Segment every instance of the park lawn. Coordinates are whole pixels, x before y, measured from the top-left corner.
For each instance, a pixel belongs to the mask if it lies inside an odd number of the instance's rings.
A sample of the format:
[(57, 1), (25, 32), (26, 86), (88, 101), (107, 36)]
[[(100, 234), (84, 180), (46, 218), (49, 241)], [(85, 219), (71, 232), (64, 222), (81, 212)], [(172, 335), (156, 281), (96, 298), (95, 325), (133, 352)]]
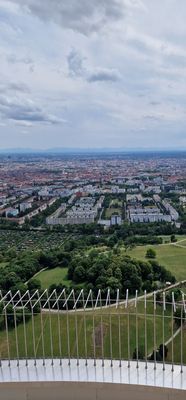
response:
[(186, 235), (175, 235), (178, 242), (179, 241), (185, 239), (186, 239)]
[(139, 259), (140, 260), (147, 261), (149, 260), (145, 257), (147, 250), (147, 249), (152, 248), (156, 251), (156, 258), (158, 262), (169, 270), (171, 271), (171, 272), (176, 278), (179, 281), (186, 279), (186, 248), (176, 246), (167, 244), (169, 245), (152, 245), (138, 246), (131, 250), (127, 250), (127, 254), (133, 258)]
[(121, 215), (121, 208), (117, 208), (111, 207), (112, 208), (107, 208), (106, 211), (106, 219), (110, 219), (113, 214), (116, 214)]
[[(174, 362), (180, 364), (181, 364), (181, 333), (180, 333), (174, 338), (173, 342), (174, 354)], [(182, 335), (183, 353), (183, 364), (185, 364), (186, 366), (186, 332), (185, 328), (183, 328)], [(172, 342), (170, 342), (168, 346), (168, 353), (167, 360), (168, 362), (172, 362)]]
[[(184, 246), (186, 249), (186, 239), (182, 240), (179, 242), (178, 240), (177, 245)], [(175, 244), (176, 244), (176, 243), (175, 242)]]
[[(69, 356), (85, 358), (86, 356), (90, 358), (94, 358), (94, 336), (95, 338), (95, 355), (97, 359), (101, 357), (119, 359), (120, 356), (118, 339), (120, 325), (121, 345), (121, 355), (122, 359), (132, 358), (136, 345), (136, 317), (134, 305), (130, 304), (126, 310), (123, 304), (117, 310), (116, 307), (99, 309), (93, 312), (92, 310), (85, 313), (80, 312), (64, 313), (59, 313), (59, 319), (57, 313), (50, 313), (47, 311), (35, 316), (27, 322), (25, 332), (22, 324), (17, 326), (17, 348), (16, 345), (16, 334), (15, 329), (9, 329), (8, 335), (10, 346), (10, 358), (25, 358), (25, 334), (27, 339), (27, 352), (29, 358), (39, 357), (43, 357), (43, 346), (45, 356), (49, 358), (52, 356), (52, 347), (54, 357), (59, 357), (60, 353), (60, 345), (62, 350), (62, 357), (65, 358)], [(153, 334), (153, 304), (147, 304), (147, 346), (148, 354), (153, 351), (153, 343), (154, 339)], [(144, 302), (140, 302), (138, 309), (139, 315), (137, 321), (140, 348), (145, 348), (145, 331)], [(157, 306), (156, 331), (156, 340), (157, 348), (162, 342), (162, 306)], [(0, 355), (3, 359), (8, 357), (7, 338), (5, 331), (0, 331)], [(167, 309), (165, 321), (165, 341), (171, 336), (170, 310)], [(34, 351), (33, 330), (35, 333), (35, 345), (36, 355)], [(128, 343), (128, 321), (130, 329), (130, 339)], [(102, 349), (102, 333), (101, 326), (103, 326), (103, 352)], [(52, 338), (50, 338), (50, 327), (52, 332)], [(66, 331), (69, 326), (69, 337)], [(131, 313), (128, 320), (128, 310)], [(78, 331), (78, 341), (76, 334)], [(43, 336), (42, 333), (42, 325), (43, 327)]]
[[(163, 241), (163, 243), (171, 243), (171, 235), (159, 235), (160, 239), (161, 237)], [(178, 242), (181, 240), (182, 240), (186, 239), (186, 235), (175, 235), (176, 238)], [(182, 244), (181, 242), (180, 244)]]
[(42, 271), (38, 274), (36, 279), (40, 281), (42, 289), (50, 288), (49, 287), (50, 285), (55, 284), (59, 284), (61, 283), (67, 286), (67, 287), (70, 286), (71, 282), (67, 277), (68, 269), (69, 268), (63, 268), (57, 267), (53, 269), (48, 269), (44, 271)]
[(116, 204), (120, 207), (122, 207), (122, 201), (116, 198), (114, 199), (112, 199), (110, 203), (110, 207), (111, 207)]

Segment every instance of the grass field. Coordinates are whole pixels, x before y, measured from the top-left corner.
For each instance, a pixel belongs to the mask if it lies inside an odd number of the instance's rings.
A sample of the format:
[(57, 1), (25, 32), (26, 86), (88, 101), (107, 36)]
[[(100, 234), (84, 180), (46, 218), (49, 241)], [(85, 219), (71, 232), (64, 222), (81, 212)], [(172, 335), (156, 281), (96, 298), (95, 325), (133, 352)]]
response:
[(68, 269), (69, 268), (62, 268), (58, 267), (53, 269), (48, 269), (39, 273), (36, 278), (37, 279), (41, 282), (41, 285), (42, 289), (46, 289), (47, 288), (51, 285), (53, 284), (57, 284), (61, 283), (67, 286), (67, 287), (70, 286), (71, 282), (67, 277)]
[(182, 240), (179, 245), (179, 241), (178, 243), (179, 247), (180, 245), (185, 247), (186, 249), (186, 238), (185, 240)]
[[(181, 333), (180, 333), (174, 338), (173, 342), (174, 354), (174, 361), (178, 363), (181, 363)], [(186, 366), (186, 330), (184, 329), (183, 328), (182, 334), (183, 352), (183, 362)], [(168, 355), (167, 359), (170, 363), (172, 359), (172, 342), (170, 342), (168, 346)]]
[[(179, 242), (177, 245), (167, 244), (169, 245), (156, 245), (152, 246), (150, 245), (142, 246), (138, 246), (131, 250), (127, 250), (127, 254), (134, 258), (142, 260), (147, 260), (145, 256), (148, 248), (153, 248), (156, 252), (157, 257), (156, 258), (159, 263), (164, 266), (169, 270), (171, 271), (178, 281), (186, 279), (186, 247), (178, 247)], [(181, 246), (182, 242), (180, 242)]]
[(112, 199), (110, 203), (110, 206), (112, 206), (116, 204), (120, 207), (122, 207), (122, 201), (116, 198), (114, 199)]
[(106, 208), (105, 213), (105, 217), (106, 219), (110, 219), (113, 214), (116, 214), (121, 215), (122, 213), (122, 201), (121, 201), (116, 198), (111, 200), (108, 208)]
[[(171, 236), (169, 235), (160, 235), (159, 238), (160, 236), (163, 240), (163, 243), (170, 243), (171, 241)], [(176, 238), (178, 242), (182, 240), (186, 239), (186, 235), (175, 235)]]
[(121, 210), (120, 208), (110, 207), (112, 208), (107, 208), (106, 211), (106, 219), (110, 219), (113, 214), (116, 214), (121, 215)]
[[(122, 305), (117, 309), (114, 307), (100, 310), (86, 312), (84, 315), (80, 312), (74, 313), (59, 313), (59, 320), (57, 314), (47, 312), (37, 315), (26, 324), (27, 349), (28, 357), (32, 358), (35, 356), (34, 351), (33, 330), (35, 334), (35, 343), (36, 357), (43, 357), (43, 348), (46, 357), (51, 357), (53, 348), (53, 356), (58, 358), (60, 353), (59, 349), (62, 348), (62, 357), (68, 357), (68, 353), (72, 357), (77, 357), (77, 355), (82, 358), (87, 357), (91, 358), (94, 357), (94, 339), (95, 341), (95, 356), (100, 359), (103, 355), (107, 358), (112, 357), (118, 359), (120, 355), (119, 348), (119, 327), (120, 325), (121, 345), (121, 357), (127, 359), (128, 355), (132, 359), (134, 350), (136, 347), (136, 333), (139, 338), (140, 348), (145, 348), (145, 328), (144, 301), (139, 301), (138, 308), (138, 317), (136, 326), (136, 309), (130, 304), (127, 309)], [(17, 326), (17, 340), (18, 345), (16, 348), (16, 333), (15, 329), (9, 330), (8, 335), (10, 346), (10, 357), (15, 358), (18, 356), (24, 358), (26, 353), (25, 346), (25, 340), (23, 324)], [(153, 334), (153, 305), (151, 302), (147, 307), (146, 324), (147, 322), (147, 350), (148, 354), (152, 352), (154, 339)], [(156, 336), (157, 348), (162, 342), (162, 306), (157, 306), (156, 315)], [(0, 331), (0, 356), (6, 359), (8, 355), (7, 338), (5, 331)], [(165, 313), (165, 340), (169, 339), (171, 333), (170, 308)], [(130, 341), (128, 334), (128, 326), (130, 330)], [(52, 336), (50, 340), (50, 328), (52, 332)], [(78, 333), (78, 340), (76, 340), (76, 333)], [(135, 330), (138, 324), (138, 331)], [(44, 327), (42, 336), (42, 326)], [(103, 353), (102, 350), (102, 341), (103, 343)], [(87, 353), (86, 350), (86, 342), (87, 344)], [(128, 320), (128, 312), (130, 314)], [(69, 331), (69, 336), (66, 332)]]

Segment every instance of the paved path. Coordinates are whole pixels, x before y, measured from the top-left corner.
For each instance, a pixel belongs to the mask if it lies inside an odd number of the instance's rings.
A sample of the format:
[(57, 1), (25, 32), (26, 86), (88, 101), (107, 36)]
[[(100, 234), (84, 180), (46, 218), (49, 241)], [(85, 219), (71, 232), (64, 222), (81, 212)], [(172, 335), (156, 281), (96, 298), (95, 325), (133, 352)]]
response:
[(165, 341), (165, 345), (167, 345), (172, 342), (172, 341), (181, 331), (181, 327), (173, 334), (174, 335), (170, 337), (167, 341), (166, 343)]
[[(180, 286), (181, 284), (186, 283), (186, 280), (184, 280), (176, 283), (170, 286), (166, 287), (162, 289), (157, 290), (156, 293), (162, 293), (170, 290)], [(63, 310), (51, 309), (46, 308), (41, 310), (44, 312), (48, 313), (49, 311), (52, 313), (58, 313), (58, 312), (62, 313), (66, 313), (66, 309)], [(117, 307), (117, 303), (116, 302), (112, 304), (111, 304), (108, 306), (105, 305), (101, 307), (100, 306), (96, 307), (96, 310), (101, 310), (106, 309), (109, 307)], [(75, 313), (83, 312), (84, 310), (84, 308), (78, 308), (80, 309), (76, 309), (68, 310), (68, 313)], [(128, 299), (128, 304), (136, 303), (135, 302), (135, 297)], [(154, 292), (151, 292), (146, 294), (146, 298), (152, 297)], [(121, 300), (123, 301), (119, 301), (119, 305), (124, 305), (126, 304), (126, 300)], [(139, 296), (138, 297), (138, 301), (144, 299), (145, 297), (144, 293), (143, 295)], [(90, 308), (86, 308), (86, 312), (92, 312), (93, 310), (93, 308), (91, 306)]]

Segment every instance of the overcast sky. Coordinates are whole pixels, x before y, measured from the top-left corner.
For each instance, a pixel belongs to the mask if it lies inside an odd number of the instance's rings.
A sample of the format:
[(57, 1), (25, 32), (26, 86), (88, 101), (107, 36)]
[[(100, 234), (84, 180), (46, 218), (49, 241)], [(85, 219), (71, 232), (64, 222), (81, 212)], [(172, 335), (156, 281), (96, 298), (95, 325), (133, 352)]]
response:
[(186, 148), (186, 0), (0, 0), (0, 148), (51, 148), (55, 147), (100, 148), (104, 147), (117, 148)]

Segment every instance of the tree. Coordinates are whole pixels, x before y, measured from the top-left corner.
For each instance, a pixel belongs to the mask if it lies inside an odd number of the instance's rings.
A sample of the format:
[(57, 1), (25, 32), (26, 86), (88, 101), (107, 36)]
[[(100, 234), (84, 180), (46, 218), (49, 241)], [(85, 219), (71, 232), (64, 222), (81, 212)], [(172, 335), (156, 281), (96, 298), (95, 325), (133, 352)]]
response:
[(168, 353), (168, 347), (164, 344), (161, 343), (158, 350), (154, 350), (151, 355), (150, 354), (149, 360), (154, 361), (156, 358), (156, 361), (162, 361), (164, 357), (166, 360)]
[(140, 270), (142, 279), (144, 282), (147, 278), (147, 280), (151, 280), (152, 282), (153, 276), (153, 270), (151, 264), (149, 262), (145, 262), (139, 261), (138, 263)]
[(177, 240), (175, 234), (172, 234), (171, 237), (171, 243), (173, 243), (177, 242)]
[(112, 296), (116, 295), (117, 289), (121, 289), (121, 284), (118, 280), (118, 279), (114, 277), (111, 277), (107, 279), (106, 284), (109, 289), (110, 287), (111, 296)]
[(136, 348), (134, 349), (133, 356), (133, 360), (138, 360), (136, 359), (140, 360), (143, 360), (144, 359), (145, 351), (144, 353), (144, 349), (141, 345), (140, 347), (139, 345), (138, 352)]
[(34, 290), (40, 290), (41, 288), (41, 282), (37, 279), (32, 279), (28, 282), (27, 286), (29, 291), (34, 291), (32, 290), (36, 291)]
[(183, 324), (185, 320), (185, 313), (184, 308), (183, 310), (180, 306), (174, 313), (174, 321), (177, 327), (179, 328), (181, 325), (181, 320)]
[(152, 290), (152, 282), (150, 280), (146, 280), (146, 282), (145, 280), (142, 286), (142, 290), (145, 291), (146, 289), (147, 292), (151, 292)]
[(159, 350), (155, 350), (157, 351), (152, 351), (154, 352), (150, 355), (149, 360), (153, 361), (156, 360), (157, 362), (161, 362), (162, 360), (162, 358), (159, 352)]
[(85, 281), (86, 276), (86, 272), (84, 268), (80, 265), (81, 266), (77, 266), (74, 271), (73, 277), (73, 281), (77, 283), (83, 283), (81, 282)]
[(153, 259), (157, 258), (156, 257), (156, 252), (153, 248), (149, 248), (146, 253), (146, 258)]
[(122, 279), (122, 273), (120, 268), (118, 267), (117, 267), (114, 272), (114, 276), (120, 283)]
[[(15, 326), (15, 319), (17, 325), (23, 322), (23, 311), (22, 309), (14, 310), (12, 304), (9, 304), (7, 307), (6, 313), (7, 317), (7, 323), (10, 328), (14, 328)], [(29, 309), (27, 308), (25, 308), (25, 319), (27, 322), (30, 318), (31, 317), (31, 313)], [(5, 321), (4, 323), (4, 328), (5, 326)], [(5, 315), (4, 313), (4, 317), (5, 319)]]
[(159, 351), (159, 354), (161, 358), (162, 361), (163, 359), (163, 355), (166, 360), (168, 353), (168, 347), (165, 345), (164, 344), (160, 344), (158, 351)]
[(122, 278), (123, 289), (124, 293), (128, 288), (130, 292), (130, 293), (134, 294), (136, 290), (139, 290), (140, 291), (142, 283), (142, 280), (140, 276), (139, 275), (137, 268), (134, 264), (130, 262), (130, 258), (128, 263), (125, 262), (122, 266), (121, 264)]
[(166, 295), (166, 300), (168, 303), (172, 303), (172, 293), (174, 293), (174, 300), (176, 301), (181, 300), (182, 296), (181, 290), (178, 288), (174, 289), (173, 289), (167, 292)]

